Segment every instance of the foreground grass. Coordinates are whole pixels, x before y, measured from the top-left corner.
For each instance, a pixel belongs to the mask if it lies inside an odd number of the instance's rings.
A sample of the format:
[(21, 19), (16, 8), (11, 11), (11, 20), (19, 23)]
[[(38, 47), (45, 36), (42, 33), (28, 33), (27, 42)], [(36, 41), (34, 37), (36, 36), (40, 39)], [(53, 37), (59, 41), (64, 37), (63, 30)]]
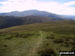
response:
[[(1, 29), (0, 32), (0, 56), (59, 56), (59, 51), (75, 51), (75, 25), (74, 27), (75, 23), (74, 25), (75, 22), (68, 21), (64, 22), (66, 21), (61, 22), (59, 20), (58, 22), (54, 22), (53, 24), (53, 22), (40, 24), (34, 24), (23, 26), (19, 26), (5, 29)], [(58, 23), (60, 22), (60, 24)]]

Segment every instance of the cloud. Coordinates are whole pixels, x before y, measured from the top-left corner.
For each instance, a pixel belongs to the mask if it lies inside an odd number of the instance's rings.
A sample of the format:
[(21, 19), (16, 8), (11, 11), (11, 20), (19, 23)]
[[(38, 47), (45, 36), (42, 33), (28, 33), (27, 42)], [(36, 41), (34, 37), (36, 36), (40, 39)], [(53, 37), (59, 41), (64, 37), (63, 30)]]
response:
[(1, 4), (4, 6), (0, 6), (0, 12), (5, 12), (18, 11), (30, 10), (35, 9), (43, 11), (46, 11), (58, 14), (62, 14), (71, 15), (75, 15), (75, 8), (74, 7), (70, 7), (70, 5), (74, 5), (75, 3), (75, 1), (68, 2), (63, 4), (61, 4), (58, 2), (52, 1), (54, 2), (46, 2), (35, 0), (7, 0), (9, 1), (1, 2), (0, 3)]
[(71, 2), (64, 3), (64, 5), (68, 6), (73, 5), (75, 5), (75, 1), (71, 1)]

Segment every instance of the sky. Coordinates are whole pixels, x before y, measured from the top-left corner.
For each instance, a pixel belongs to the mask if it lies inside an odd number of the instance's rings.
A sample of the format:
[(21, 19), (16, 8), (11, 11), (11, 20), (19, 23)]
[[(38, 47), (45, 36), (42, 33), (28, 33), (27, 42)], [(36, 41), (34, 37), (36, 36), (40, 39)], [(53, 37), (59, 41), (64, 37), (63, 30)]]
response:
[(45, 11), (57, 14), (62, 15), (75, 15), (75, 0), (0, 0), (0, 13), (5, 13), (15, 11), (21, 11), (32, 10), (36, 10)]

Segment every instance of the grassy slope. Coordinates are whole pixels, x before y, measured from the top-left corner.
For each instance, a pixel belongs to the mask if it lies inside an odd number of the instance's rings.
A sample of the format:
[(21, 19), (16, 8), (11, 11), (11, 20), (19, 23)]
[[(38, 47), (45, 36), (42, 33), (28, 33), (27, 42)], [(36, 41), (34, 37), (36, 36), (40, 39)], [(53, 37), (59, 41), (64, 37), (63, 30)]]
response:
[(0, 30), (0, 56), (46, 56), (44, 55), (49, 56), (53, 56), (51, 55), (56, 56), (58, 56), (58, 52), (61, 51), (75, 51), (75, 21), (55, 21), (57, 22), (52, 22), (37, 24), (32, 24), (24, 26), (25, 25), (21, 26), (18, 26), (9, 28), (3, 29)]

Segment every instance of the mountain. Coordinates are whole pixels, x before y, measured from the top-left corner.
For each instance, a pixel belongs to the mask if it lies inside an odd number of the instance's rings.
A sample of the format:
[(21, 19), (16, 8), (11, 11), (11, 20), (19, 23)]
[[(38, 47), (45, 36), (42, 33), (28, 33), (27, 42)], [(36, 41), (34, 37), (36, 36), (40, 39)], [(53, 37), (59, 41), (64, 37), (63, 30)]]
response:
[(58, 19), (64, 19), (59, 15), (58, 15), (44, 11), (32, 10), (26, 10), (28, 11), (24, 11), (20, 12), (16, 11), (8, 13), (1, 13), (0, 16), (19, 16), (17, 17), (27, 16), (31, 15), (38, 16), (50, 17)]
[(62, 20), (63, 19), (58, 19), (49, 17), (37, 16), (32, 15), (28, 16), (20, 17), (8, 16), (0, 16), (0, 28), (5, 28), (15, 26), (27, 24), (38, 23), (46, 22), (58, 20)]
[[(0, 19), (0, 56), (59, 56), (59, 51), (75, 51), (75, 21), (73, 20), (68, 20), (62, 16), (61, 16), (54, 14), (43, 11), (39, 12), (41, 11), (32, 10), (34, 11), (31, 10), (29, 11), (17, 12), (17, 11), (9, 13), (5, 13), (1, 14)], [(65, 19), (67, 20), (64, 20)]]
[[(65, 17), (51, 13), (45, 11), (31, 10), (26, 10), (28, 11), (24, 11), (20, 12), (16, 11), (8, 13), (1, 13), (0, 16), (0, 29), (3, 28), (5, 28), (15, 26), (28, 24), (39, 23), (53, 21), (60, 20), (64, 20), (67, 18)], [(70, 19), (66, 19), (68, 20), (70, 20)]]
[(71, 19), (75, 20), (75, 15), (61, 15), (67, 19)]
[(1, 13), (0, 15), (3, 16), (20, 16), (18, 17), (23, 16), (25, 16), (32, 15), (32, 14), (37, 12), (37, 10), (30, 10), (26, 11), (22, 11), (22, 12), (15, 11), (8, 13)]

